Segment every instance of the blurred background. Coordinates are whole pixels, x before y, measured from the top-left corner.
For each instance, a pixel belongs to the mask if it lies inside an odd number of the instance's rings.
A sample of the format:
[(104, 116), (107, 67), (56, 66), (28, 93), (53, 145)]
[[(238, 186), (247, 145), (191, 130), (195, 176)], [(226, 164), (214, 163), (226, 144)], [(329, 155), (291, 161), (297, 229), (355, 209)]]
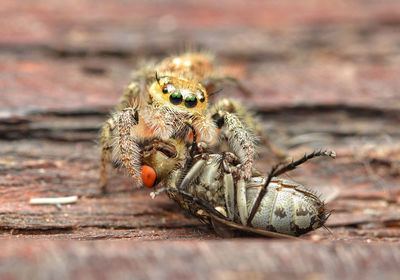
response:
[[(243, 96), (233, 88), (225, 87), (219, 97), (230, 96), (236, 98), (257, 112), (260, 122), (271, 142), (295, 158), (313, 150), (328, 148), (336, 150), (338, 157), (335, 161), (327, 159), (317, 160), (289, 174), (289, 178), (316, 189), (329, 199), (327, 208), (335, 210), (327, 223), (332, 233), (322, 229), (307, 236), (307, 240), (378, 242), (398, 243), (400, 220), (400, 6), (397, 0), (375, 1), (358, 0), (250, 1), (229, 0), (213, 1), (154, 1), (47, 0), (29, 1), (0, 0), (0, 239), (112, 239), (127, 238), (137, 240), (189, 239), (195, 244), (200, 239), (217, 239), (215, 235), (195, 219), (187, 218), (166, 196), (154, 201), (149, 199), (147, 190), (132, 191), (132, 182), (122, 173), (110, 172), (111, 193), (101, 197), (98, 185), (99, 151), (96, 142), (99, 128), (116, 103), (132, 72), (143, 61), (157, 59), (189, 49), (214, 51), (221, 71), (240, 79), (251, 92), (251, 96)], [(332, 253), (331, 245), (299, 246), (297, 253), (286, 251), (287, 244), (277, 243), (275, 251), (291, 276), (299, 275), (295, 265), (289, 267), (286, 261), (292, 253), (300, 258), (321, 251), (319, 273), (336, 275), (334, 267), (330, 272), (323, 267), (341, 253)], [(340, 243), (356, 263), (349, 271), (360, 276), (362, 254), (389, 261), (374, 267), (377, 271), (390, 273), (398, 255), (377, 255), (375, 249), (352, 249), (350, 245)], [(31, 197), (79, 195), (77, 204), (57, 210), (52, 206), (32, 206), (27, 203)], [(252, 250), (245, 250), (248, 244), (223, 243), (222, 248), (232, 250), (232, 263), (241, 259), (244, 250), (250, 260), (259, 253), (256, 242)], [(0, 256), (5, 259), (12, 251), (17, 261), (25, 247), (31, 246), (38, 263), (41, 249), (29, 243), (19, 244), (10, 242)], [(257, 165), (265, 173), (276, 162), (261, 145)], [(65, 245), (73, 256), (80, 246), (54, 243), (55, 255)], [(108, 256), (107, 245), (104, 250), (96, 247), (94, 254)], [(118, 247), (127, 259), (129, 245)], [(168, 253), (171, 248), (160, 243), (159, 251)], [(260, 273), (274, 271), (274, 268), (263, 267)], [(179, 250), (174, 253), (180, 259)]]
[(245, 81), (255, 94), (254, 99), (248, 101), (253, 105), (263, 107), (311, 105), (332, 105), (339, 104), (350, 107), (394, 108), (399, 105), (397, 72), (399, 60), (399, 29), (400, 7), (397, 1), (364, 1), (350, 0), (316, 1), (308, 0), (297, 3), (290, 1), (171, 1), (16, 1), (1, 0), (0, 36), (2, 69), (2, 107), (19, 108), (23, 97), (27, 109), (44, 109), (71, 110), (80, 107), (110, 107), (115, 103), (123, 87), (129, 79), (129, 73), (140, 59), (158, 58), (184, 50), (186, 46), (215, 52), (220, 63), (229, 68), (230, 72)]

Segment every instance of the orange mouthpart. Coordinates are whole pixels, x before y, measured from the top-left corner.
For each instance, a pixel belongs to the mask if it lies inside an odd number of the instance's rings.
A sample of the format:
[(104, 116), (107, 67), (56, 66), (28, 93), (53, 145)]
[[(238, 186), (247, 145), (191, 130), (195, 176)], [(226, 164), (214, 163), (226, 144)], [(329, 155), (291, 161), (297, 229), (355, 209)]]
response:
[(143, 165), (141, 171), (141, 176), (144, 186), (148, 188), (152, 188), (153, 187), (157, 177), (155, 170), (151, 167), (146, 165)]

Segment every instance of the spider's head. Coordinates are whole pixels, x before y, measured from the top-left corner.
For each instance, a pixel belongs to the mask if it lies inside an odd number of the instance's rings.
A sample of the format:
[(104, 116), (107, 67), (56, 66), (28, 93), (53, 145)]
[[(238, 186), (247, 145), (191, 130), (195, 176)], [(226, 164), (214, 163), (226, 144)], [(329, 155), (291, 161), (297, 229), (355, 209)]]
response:
[(159, 76), (156, 74), (155, 81), (150, 85), (148, 90), (152, 98), (160, 104), (165, 105), (175, 106), (181, 110), (187, 112), (192, 115), (197, 113), (203, 115), (207, 106), (207, 93), (204, 87), (197, 82), (186, 79), (185, 78), (168, 75)]

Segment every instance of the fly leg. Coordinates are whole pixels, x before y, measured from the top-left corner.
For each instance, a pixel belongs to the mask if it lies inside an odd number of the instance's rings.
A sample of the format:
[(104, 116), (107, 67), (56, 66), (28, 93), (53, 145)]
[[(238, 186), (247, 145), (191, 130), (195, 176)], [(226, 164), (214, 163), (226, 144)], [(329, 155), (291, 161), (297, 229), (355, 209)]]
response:
[(235, 155), (231, 153), (223, 153), (222, 162), (221, 161), (223, 173), (223, 186), (225, 198), (226, 210), (227, 218), (232, 221), (234, 220), (235, 212), (235, 186), (234, 179), (232, 173), (232, 168), (231, 163)]
[(225, 196), (226, 206), (228, 217), (232, 222), (235, 218), (235, 190), (236, 192), (236, 203), (239, 215), (240, 220), (243, 225), (247, 225), (246, 224), (248, 217), (247, 203), (246, 192), (246, 181), (240, 176), (237, 175), (240, 174), (240, 170), (234, 165), (234, 161), (239, 161), (238, 157), (231, 153), (224, 153), (222, 163), (224, 172), (223, 183)]

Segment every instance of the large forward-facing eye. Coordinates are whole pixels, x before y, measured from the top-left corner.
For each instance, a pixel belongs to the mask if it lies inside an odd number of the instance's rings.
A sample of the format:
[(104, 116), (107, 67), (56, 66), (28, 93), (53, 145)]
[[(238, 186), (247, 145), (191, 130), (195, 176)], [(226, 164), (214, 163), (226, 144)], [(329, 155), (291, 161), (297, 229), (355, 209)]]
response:
[(178, 105), (182, 103), (182, 94), (180, 93), (172, 93), (170, 96), (170, 102), (175, 105)]
[(193, 96), (190, 96), (186, 98), (185, 101), (185, 106), (189, 108), (192, 108), (196, 106), (197, 104), (197, 98)]

